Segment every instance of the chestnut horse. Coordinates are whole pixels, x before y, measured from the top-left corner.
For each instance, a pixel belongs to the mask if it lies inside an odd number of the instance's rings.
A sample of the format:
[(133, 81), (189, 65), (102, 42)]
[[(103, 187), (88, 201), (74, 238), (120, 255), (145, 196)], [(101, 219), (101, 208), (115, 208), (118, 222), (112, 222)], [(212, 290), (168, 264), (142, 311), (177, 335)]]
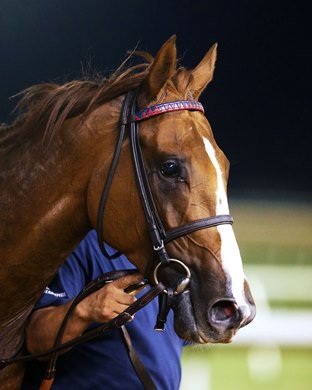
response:
[[(188, 101), (196, 103), (203, 90), (212, 79), (216, 60), (216, 44), (210, 49), (196, 68), (189, 70), (176, 65), (175, 36), (163, 45), (154, 59), (147, 53), (142, 54), (145, 60), (128, 68), (122, 67), (109, 78), (68, 82), (63, 85), (44, 84), (31, 87), (25, 91), (20, 102), (21, 113), (12, 125), (2, 125), (0, 130), (1, 180), (0, 202), (1, 206), (0, 225), (1, 260), (0, 283), (0, 358), (8, 358), (16, 353), (22, 340), (26, 321), (35, 303), (62, 263), (90, 229), (95, 228), (102, 189), (108, 173), (117, 140), (123, 101), (128, 91), (135, 91), (138, 110), (167, 102)], [(172, 111), (140, 122), (139, 138), (148, 179), (154, 202), (164, 228), (168, 230), (200, 220), (229, 213), (226, 191), (229, 167), (229, 162), (215, 142), (210, 125), (198, 104), (195, 110), (185, 109)], [(230, 222), (219, 225), (190, 232), (167, 243), (166, 248), (170, 258), (179, 259), (190, 270), (191, 278), (187, 291), (177, 296), (175, 306), (175, 330), (180, 337), (194, 343), (229, 343), (237, 330), (251, 321), (255, 314), (255, 305), (243, 272), (239, 249)], [(108, 197), (103, 220), (103, 234), (106, 242), (126, 255), (141, 273), (146, 273), (146, 261), (153, 256), (153, 249), (131, 159), (130, 141), (126, 134)], [(22, 364), (13, 364), (0, 371), (1, 389), (18, 388), (23, 374)]]

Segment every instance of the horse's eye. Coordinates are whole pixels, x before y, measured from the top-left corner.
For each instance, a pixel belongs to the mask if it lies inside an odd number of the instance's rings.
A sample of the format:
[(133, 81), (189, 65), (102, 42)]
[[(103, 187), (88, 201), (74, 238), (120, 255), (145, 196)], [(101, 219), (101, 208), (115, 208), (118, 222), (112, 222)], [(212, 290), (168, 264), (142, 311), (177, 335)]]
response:
[(160, 170), (161, 174), (167, 177), (176, 177), (180, 175), (180, 167), (178, 163), (174, 161), (167, 161), (160, 166)]

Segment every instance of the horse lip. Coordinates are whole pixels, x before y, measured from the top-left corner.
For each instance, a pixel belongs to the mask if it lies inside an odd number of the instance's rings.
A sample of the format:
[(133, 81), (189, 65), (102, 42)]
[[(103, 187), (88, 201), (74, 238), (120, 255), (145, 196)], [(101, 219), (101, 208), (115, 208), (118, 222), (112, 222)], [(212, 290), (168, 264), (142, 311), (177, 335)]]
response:
[(224, 344), (228, 344), (232, 342), (233, 338), (236, 334), (237, 330), (233, 329), (229, 329), (226, 333), (221, 335), (214, 332), (209, 335), (204, 335), (202, 331), (200, 331), (197, 327), (197, 332), (196, 334), (192, 333), (192, 342), (195, 343), (203, 345), (212, 344), (217, 344), (221, 343)]

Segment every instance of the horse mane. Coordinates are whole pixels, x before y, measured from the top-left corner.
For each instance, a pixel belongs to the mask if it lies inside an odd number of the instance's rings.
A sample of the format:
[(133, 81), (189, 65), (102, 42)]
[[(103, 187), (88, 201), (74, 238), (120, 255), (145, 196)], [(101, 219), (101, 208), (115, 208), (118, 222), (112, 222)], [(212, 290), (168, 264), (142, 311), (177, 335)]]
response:
[[(34, 85), (24, 90), (17, 95), (20, 99), (16, 107), (17, 116), (14, 122), (8, 125), (0, 124), (0, 150), (5, 153), (31, 139), (41, 136), (43, 144), (49, 143), (58, 132), (66, 120), (81, 115), (87, 115), (101, 105), (119, 96), (139, 87), (142, 82), (147, 76), (153, 58), (148, 52), (133, 52), (126, 59), (110, 77), (106, 78), (98, 74), (87, 76), (83, 79), (70, 81), (63, 84), (51, 83), (45, 83)], [(184, 68), (178, 68), (175, 78), (168, 83), (169, 90), (185, 90), (189, 83), (190, 73)], [(125, 66), (134, 53), (146, 61), (127, 67)]]

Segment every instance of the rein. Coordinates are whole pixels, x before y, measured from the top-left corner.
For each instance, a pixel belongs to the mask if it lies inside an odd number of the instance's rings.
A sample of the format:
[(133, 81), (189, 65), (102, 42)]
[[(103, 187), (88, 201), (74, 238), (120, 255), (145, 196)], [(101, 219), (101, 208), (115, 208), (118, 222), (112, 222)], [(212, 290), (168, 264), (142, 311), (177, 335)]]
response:
[(80, 344), (98, 337), (107, 330), (114, 328), (120, 328), (128, 322), (132, 320), (135, 313), (144, 307), (149, 303), (165, 289), (165, 286), (160, 283), (150, 288), (151, 289), (139, 298), (125, 310), (113, 319), (103, 324), (98, 327), (84, 333), (76, 338), (59, 345), (59, 342), (62, 337), (68, 319), (72, 311), (78, 303), (89, 295), (102, 288), (105, 284), (109, 283), (126, 275), (132, 274), (136, 270), (122, 270), (118, 271), (114, 271), (103, 274), (88, 284), (76, 297), (73, 301), (65, 317), (57, 335), (54, 347), (44, 352), (33, 354), (29, 354), (21, 356), (16, 356), (17, 352), (12, 358), (4, 359), (0, 359), (0, 370), (11, 364), (18, 362), (23, 362), (35, 359), (39, 359), (59, 352), (65, 349), (68, 349)]

